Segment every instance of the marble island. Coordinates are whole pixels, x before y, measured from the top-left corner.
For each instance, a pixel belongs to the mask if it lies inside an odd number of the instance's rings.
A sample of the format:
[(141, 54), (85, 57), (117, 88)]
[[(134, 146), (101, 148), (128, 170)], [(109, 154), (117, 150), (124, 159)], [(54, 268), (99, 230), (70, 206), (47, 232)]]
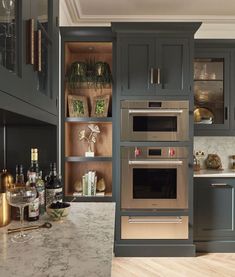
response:
[[(41, 229), (30, 231), (34, 238), (26, 243), (13, 243), (11, 240), (12, 235), (6, 233), (7, 229), (19, 226), (19, 222), (14, 222), (5, 227), (0, 228), (0, 276), (11, 277), (73, 277), (111, 277), (111, 267), (113, 247), (114, 231), (115, 203), (71, 203), (71, 208), (69, 216), (62, 222), (56, 222), (52, 221), (52, 229)], [(29, 224), (40, 224), (49, 219), (45, 216), (42, 220)]]

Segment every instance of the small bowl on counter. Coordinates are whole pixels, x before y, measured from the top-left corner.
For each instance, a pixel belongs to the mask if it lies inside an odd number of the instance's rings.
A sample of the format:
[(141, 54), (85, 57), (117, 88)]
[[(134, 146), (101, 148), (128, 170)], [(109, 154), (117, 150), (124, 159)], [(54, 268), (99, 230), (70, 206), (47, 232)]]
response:
[(55, 202), (57, 203), (53, 203), (46, 208), (47, 213), (50, 218), (54, 221), (58, 221), (63, 219), (67, 217), (69, 213), (70, 209), (70, 204), (65, 202)]

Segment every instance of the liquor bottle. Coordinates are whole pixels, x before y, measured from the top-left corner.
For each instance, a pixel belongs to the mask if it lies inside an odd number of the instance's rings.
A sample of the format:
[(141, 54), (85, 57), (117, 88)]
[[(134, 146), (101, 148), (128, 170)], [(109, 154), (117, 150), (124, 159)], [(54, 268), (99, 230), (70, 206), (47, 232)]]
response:
[(56, 165), (56, 163), (51, 163), (50, 166), (50, 173), (46, 180), (46, 207), (54, 202), (62, 202), (63, 195), (62, 190), (62, 185), (61, 180), (57, 174)]
[(45, 184), (42, 178), (42, 171), (40, 171), (38, 175), (37, 173), (36, 183), (36, 187), (39, 195), (39, 211), (40, 215), (43, 215), (45, 212)]
[(31, 151), (31, 163), (27, 173), (28, 177), (29, 180), (29, 175), (35, 175), (36, 177), (36, 173), (39, 169), (38, 164), (38, 149), (36, 148), (32, 148)]
[[(39, 194), (38, 191), (35, 200), (28, 205), (28, 221), (35, 221), (39, 219)], [(30, 175), (28, 182), (29, 186), (37, 188), (36, 187), (36, 176), (32, 174), (33, 175)]]
[[(27, 182), (29, 186), (33, 186), (36, 187), (36, 179), (39, 171), (38, 162), (38, 149), (36, 148), (32, 148), (31, 151), (31, 164), (29, 169), (27, 173), (28, 178), (28, 182)], [(31, 221), (35, 221), (39, 219), (39, 193), (37, 193), (36, 199), (31, 203), (28, 206), (28, 220)]]

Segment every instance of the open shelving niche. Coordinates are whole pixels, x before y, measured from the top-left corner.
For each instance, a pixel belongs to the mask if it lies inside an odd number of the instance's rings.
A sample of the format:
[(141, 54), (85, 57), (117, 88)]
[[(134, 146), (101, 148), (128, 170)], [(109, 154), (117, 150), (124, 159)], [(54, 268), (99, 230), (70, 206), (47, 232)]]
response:
[[(65, 145), (64, 170), (65, 176), (64, 180), (65, 184), (64, 190), (65, 196), (68, 200), (76, 199), (78, 201), (111, 201), (112, 197), (112, 85), (99, 86), (89, 85), (85, 83), (81, 83), (79, 88), (71, 88), (65, 80), (64, 93), (64, 97), (65, 113), (64, 117)], [(111, 70), (112, 70), (112, 42), (65, 42), (65, 71), (67, 73), (72, 63), (76, 61), (85, 61), (95, 58), (95, 61), (100, 61), (108, 63)], [(107, 117), (69, 117), (68, 104), (68, 96), (70, 94), (87, 97), (89, 114), (91, 116), (92, 99), (97, 96), (110, 95), (108, 114)], [(101, 193), (95, 196), (83, 196), (82, 193), (74, 195), (75, 190), (74, 185), (76, 181), (81, 180), (83, 175), (89, 170), (96, 171), (97, 181), (104, 177), (106, 186), (105, 195)], [(79, 131), (86, 128), (89, 123), (93, 123), (99, 126), (101, 133), (97, 135), (97, 140), (94, 147), (95, 157), (85, 157), (85, 153), (87, 150), (87, 145), (85, 141), (79, 141), (78, 135)]]

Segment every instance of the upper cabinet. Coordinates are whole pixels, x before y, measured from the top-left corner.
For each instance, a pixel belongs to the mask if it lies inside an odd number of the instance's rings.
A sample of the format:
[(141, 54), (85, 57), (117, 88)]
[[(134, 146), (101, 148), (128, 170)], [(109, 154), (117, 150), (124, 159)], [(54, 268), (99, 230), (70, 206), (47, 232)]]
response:
[(18, 38), (16, 36), (16, 23), (18, 19), (17, 14), (17, 7), (15, 1), (3, 0), (2, 0), (0, 6), (0, 66), (11, 72), (16, 73), (17, 73), (17, 62), (16, 43)]
[(118, 91), (123, 95), (144, 95), (142, 96), (151, 95), (190, 95), (191, 75), (192, 70), (190, 62), (192, 59), (192, 54), (190, 51), (192, 44), (193, 32), (200, 26), (197, 24), (186, 24), (185, 32), (182, 32), (182, 24), (157, 24), (151, 24), (145, 23), (140, 25), (136, 23), (134, 24), (114, 23), (113, 28), (117, 33), (117, 83)]
[(194, 61), (194, 123), (195, 135), (232, 135), (234, 131), (235, 107), (233, 103), (234, 96), (233, 94), (234, 80), (233, 76), (234, 72), (234, 53), (235, 49), (231, 42), (226, 41), (208, 40), (201, 40), (196, 41)]
[(4, 0), (0, 2), (0, 70), (1, 80), (0, 89), (1, 93), (5, 93), (10, 97), (14, 97), (34, 107), (43, 112), (47, 113), (48, 117), (53, 116), (56, 118), (57, 112), (57, 107), (59, 66), (59, 57), (58, 53), (59, 41), (58, 14), (59, 8), (58, 0), (48, 1), (50, 0), (23, 0), (19, 1), (13, 0)]

